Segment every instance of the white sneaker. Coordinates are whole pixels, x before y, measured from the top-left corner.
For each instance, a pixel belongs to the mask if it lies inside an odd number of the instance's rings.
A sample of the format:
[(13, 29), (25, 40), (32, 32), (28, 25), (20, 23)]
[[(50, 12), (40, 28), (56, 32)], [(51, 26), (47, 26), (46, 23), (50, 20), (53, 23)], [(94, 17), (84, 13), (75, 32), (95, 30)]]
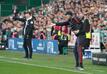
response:
[(83, 55), (83, 59), (86, 59), (85, 55), (84, 57)]
[(8, 50), (8, 48), (5, 49)]
[(84, 70), (84, 68), (78, 67), (76, 67), (77, 70), (82, 71)]

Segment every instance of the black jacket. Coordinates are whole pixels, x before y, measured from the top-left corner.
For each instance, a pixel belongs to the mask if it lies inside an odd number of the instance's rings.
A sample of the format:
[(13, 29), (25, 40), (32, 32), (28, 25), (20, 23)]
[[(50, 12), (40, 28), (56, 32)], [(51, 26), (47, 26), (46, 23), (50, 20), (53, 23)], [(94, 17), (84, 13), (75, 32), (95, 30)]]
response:
[(61, 26), (68, 25), (71, 29), (72, 31), (79, 30), (79, 31), (80, 32), (75, 35), (78, 36), (85, 35), (84, 24), (83, 22), (82, 24), (82, 21), (78, 19), (77, 20), (79, 21), (77, 21), (73, 18), (74, 19), (70, 19), (64, 22), (58, 23), (55, 25)]
[(90, 20), (86, 19), (84, 21), (84, 28), (85, 32), (90, 32), (90, 27), (91, 29), (90, 25), (89, 21)]
[(57, 39), (59, 40), (59, 44), (66, 47), (68, 44), (68, 36), (66, 35), (62, 35)]
[(28, 20), (27, 20), (24, 18), (15, 18), (15, 17), (12, 19), (17, 20), (24, 22), (23, 31), (24, 38), (32, 38), (33, 34), (34, 24), (33, 18), (32, 18)]

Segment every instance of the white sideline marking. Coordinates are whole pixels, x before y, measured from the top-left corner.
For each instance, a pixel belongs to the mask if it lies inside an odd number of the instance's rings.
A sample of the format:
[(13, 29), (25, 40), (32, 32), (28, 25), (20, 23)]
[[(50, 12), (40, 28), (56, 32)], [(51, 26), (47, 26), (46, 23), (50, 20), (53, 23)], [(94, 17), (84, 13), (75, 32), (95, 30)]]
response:
[[(15, 61), (16, 60), (15, 59), (17, 59), (19, 60), (19, 58), (9, 58), (1, 56), (0, 57), (0, 61), (11, 63), (21, 64), (30, 66), (39, 67), (52, 69), (60, 70), (73, 72), (77, 73), (86, 74), (93, 74), (88, 72), (83, 72), (75, 70), (70, 70), (73, 68), (69, 69), (61, 68), (53, 67), (45, 66), (34, 64), (27, 63)], [(12, 59), (13, 59), (15, 60), (14, 61), (12, 60), (11, 59)], [(7, 59), (10, 59), (11, 60), (9, 60)], [(22, 60), (21, 58), (20, 61), (21, 60)], [(23, 60), (25, 60), (24, 58)], [(29, 60), (28, 59), (28, 61), (29, 61)]]

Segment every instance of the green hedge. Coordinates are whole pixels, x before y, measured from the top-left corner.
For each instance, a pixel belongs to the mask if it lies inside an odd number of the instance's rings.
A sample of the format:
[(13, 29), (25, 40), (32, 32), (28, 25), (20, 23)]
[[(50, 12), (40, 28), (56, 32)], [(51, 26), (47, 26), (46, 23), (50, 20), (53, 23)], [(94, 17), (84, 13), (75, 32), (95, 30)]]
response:
[[(4, 2), (0, 3), (1, 4), (1, 8), (0, 12), (1, 16), (7, 16), (11, 14), (12, 14), (12, 6), (15, 5), (16, 5), (18, 6), (18, 10), (21, 11), (27, 10), (25, 9), (28, 8), (28, 9), (33, 7), (37, 7), (41, 5), (41, 0), (25, 0), (28, 1), (24, 4), (20, 4), (22, 3), (16, 2), (19, 0), (14, 1), (16, 0), (4, 0)], [(47, 3), (51, 0), (44, 0), (45, 3)], [(22, 1), (24, 0), (20, 0)], [(17, 3), (18, 3), (19, 4), (17, 4)]]
[[(1, 16), (7, 16), (11, 14), (12, 14), (12, 5), (10, 4), (11, 5), (7, 4), (1, 4), (1, 13), (0, 11)], [(26, 10), (26, 6), (24, 5), (18, 5), (18, 10), (21, 11)]]

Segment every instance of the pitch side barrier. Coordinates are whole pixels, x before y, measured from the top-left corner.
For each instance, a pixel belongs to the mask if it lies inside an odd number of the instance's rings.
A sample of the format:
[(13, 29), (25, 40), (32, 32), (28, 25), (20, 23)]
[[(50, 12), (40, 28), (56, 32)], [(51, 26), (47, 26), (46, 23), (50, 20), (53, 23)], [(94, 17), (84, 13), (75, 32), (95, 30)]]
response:
[[(41, 40), (33, 39), (32, 42), (33, 52), (36, 53), (49, 54), (58, 54), (59, 53), (58, 48), (58, 41), (56, 40)], [(8, 47), (9, 49), (7, 50), (21, 51), (25, 50), (23, 48), (23, 39), (21, 38), (10, 38), (8, 41)]]

